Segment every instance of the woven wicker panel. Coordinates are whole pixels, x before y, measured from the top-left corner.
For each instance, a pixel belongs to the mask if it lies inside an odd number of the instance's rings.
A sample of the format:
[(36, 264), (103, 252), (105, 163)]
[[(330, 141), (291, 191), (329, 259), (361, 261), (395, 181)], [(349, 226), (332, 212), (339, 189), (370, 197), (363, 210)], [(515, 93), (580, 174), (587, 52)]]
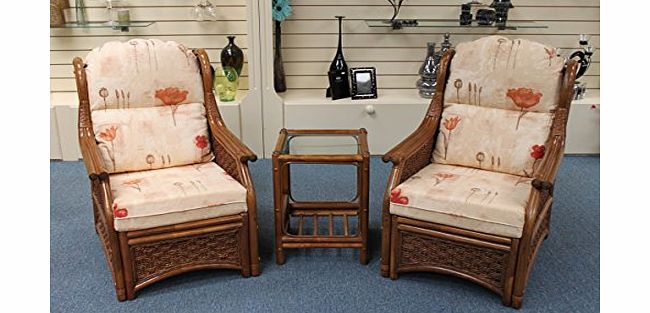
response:
[(433, 150), (433, 139), (424, 144), (414, 153), (407, 159), (403, 162), (402, 173), (399, 184), (404, 181), (423, 168), (430, 163), (431, 159), (431, 154)]
[(209, 265), (211, 264), (218, 265), (240, 265), (239, 240), (239, 230), (232, 230), (230, 231), (161, 241), (155, 243), (132, 246), (131, 251), (135, 265), (135, 277), (137, 284), (148, 279), (148, 278), (160, 275), (171, 270), (187, 266)]
[(101, 241), (102, 245), (104, 249), (111, 269), (113, 268), (112, 260), (113, 258), (113, 253), (108, 236), (104, 223), (99, 222), (97, 223), (96, 221), (95, 225), (96, 229)]
[(241, 178), (239, 174), (237, 160), (231, 156), (219, 142), (213, 139), (213, 144), (215, 155), (216, 163), (228, 173), (228, 174), (242, 184)]
[[(551, 212), (550, 207), (541, 223), (541, 225), (536, 233), (534, 234), (529, 255), (528, 256), (528, 261), (532, 262), (546, 234), (548, 233), (550, 225), (550, 218)], [(529, 266), (532, 267), (532, 263), (529, 263)]]
[(505, 276), (509, 252), (478, 247), (462, 243), (438, 238), (421, 236), (403, 232), (401, 236), (402, 240), (399, 266), (412, 265), (438, 267), (448, 269), (466, 274), (484, 281), (498, 290), (502, 290), (505, 280)]

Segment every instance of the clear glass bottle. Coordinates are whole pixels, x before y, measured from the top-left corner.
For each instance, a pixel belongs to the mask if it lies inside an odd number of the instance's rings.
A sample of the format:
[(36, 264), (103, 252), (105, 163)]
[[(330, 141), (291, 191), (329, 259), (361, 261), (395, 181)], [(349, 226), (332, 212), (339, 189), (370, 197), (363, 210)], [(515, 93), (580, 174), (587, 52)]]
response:
[(416, 83), (417, 88), (420, 96), (424, 98), (432, 98), (435, 92), (437, 73), (438, 63), (436, 57), (435, 46), (435, 42), (428, 42), (427, 45), (427, 54), (424, 61), (419, 70), (418, 73), (420, 77)]
[(85, 1), (83, 0), (75, 0), (75, 9), (76, 19), (78, 24), (84, 25), (88, 23), (87, 19)]

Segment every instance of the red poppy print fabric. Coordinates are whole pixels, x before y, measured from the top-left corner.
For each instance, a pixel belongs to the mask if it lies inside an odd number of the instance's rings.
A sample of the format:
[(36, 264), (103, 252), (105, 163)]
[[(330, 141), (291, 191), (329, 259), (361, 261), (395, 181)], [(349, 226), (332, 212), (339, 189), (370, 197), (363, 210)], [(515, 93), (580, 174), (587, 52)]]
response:
[[(97, 110), (92, 112), (93, 125), (100, 154), (104, 162), (104, 168), (110, 173), (149, 170), (212, 161), (213, 157), (208, 135), (207, 123), (204, 104), (198, 103), (188, 104), (174, 105), (174, 109), (170, 110), (171, 105), (146, 108), (138, 108), (126, 110)], [(171, 99), (176, 96), (170, 96), (169, 101), (177, 102), (179, 98)]]
[(442, 119), (435, 148), (433, 152), (433, 162), (437, 163), (458, 165), (523, 176), (530, 176), (534, 165), (537, 166), (538, 160), (544, 153), (543, 143), (548, 139), (553, 117), (551, 113), (543, 113), (535, 112), (506, 110), (460, 104), (453, 104), (445, 107), (442, 114)]
[(114, 174), (110, 175), (111, 186), (114, 198), (113, 203), (114, 226), (117, 231), (127, 231), (168, 225), (197, 220), (241, 213), (247, 210), (246, 189), (238, 182), (230, 177), (223, 169), (213, 162), (172, 167), (152, 171), (148, 170), (136, 172)]
[(564, 66), (563, 58), (557, 57), (554, 48), (547, 47), (539, 43), (523, 39), (511, 39), (496, 35), (484, 37), (475, 41), (459, 43), (456, 48), (456, 52), (450, 66), (449, 78), (445, 91), (444, 100), (445, 104), (464, 104), (478, 106), (530, 112), (551, 112), (558, 104), (562, 73)]
[(124, 42), (112, 41), (92, 50), (85, 58), (90, 104), (92, 110), (126, 109), (159, 106), (171, 106), (204, 101), (202, 80), (200, 75), (198, 59), (185, 45), (172, 41), (163, 41), (156, 39), (144, 39), (136, 38)]
[(521, 237), (526, 205), (531, 189), (531, 178), (459, 166), (432, 163), (424, 168), (392, 190), (390, 194), (390, 213), (397, 215), (440, 224), (454, 226), (476, 231), (515, 238)]

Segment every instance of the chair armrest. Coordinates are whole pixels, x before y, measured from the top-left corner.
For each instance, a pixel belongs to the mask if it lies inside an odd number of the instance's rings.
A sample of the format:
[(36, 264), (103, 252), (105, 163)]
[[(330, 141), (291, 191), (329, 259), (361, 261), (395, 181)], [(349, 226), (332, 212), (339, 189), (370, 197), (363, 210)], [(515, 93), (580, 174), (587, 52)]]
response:
[(232, 156), (236, 158), (240, 162), (245, 163), (249, 161), (254, 162), (257, 160), (257, 155), (244, 144), (224, 125), (212, 120), (209, 121), (211, 131), (214, 137), (213, 142), (217, 142), (222, 145), (223, 149)]
[(431, 119), (425, 119), (421, 125), (410, 135), (383, 156), (382, 159), (385, 162), (392, 162), (394, 167), (400, 168), (400, 174), (396, 181), (398, 184), (407, 179), (426, 166), (431, 163), (432, 153), (435, 146), (435, 134), (437, 121), (440, 117), (435, 117)]
[(95, 141), (94, 134), (92, 130), (86, 127), (79, 127), (79, 142), (83, 160), (89, 176), (91, 180), (103, 175), (108, 175), (107, 171), (104, 168), (103, 162), (100, 156), (97, 145)]
[(228, 130), (221, 120), (217, 121), (213, 119), (209, 119), (209, 124), (211, 132), (211, 140), (215, 157), (215, 162), (231, 176), (248, 189), (252, 189), (252, 183), (249, 178), (247, 161), (253, 162), (257, 160), (257, 156), (235, 136)]

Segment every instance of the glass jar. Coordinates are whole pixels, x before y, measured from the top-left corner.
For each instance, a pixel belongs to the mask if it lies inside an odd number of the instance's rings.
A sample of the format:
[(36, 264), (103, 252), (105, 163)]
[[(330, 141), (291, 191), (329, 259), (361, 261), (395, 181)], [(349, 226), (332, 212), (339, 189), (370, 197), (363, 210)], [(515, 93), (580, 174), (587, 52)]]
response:
[(239, 78), (236, 71), (233, 67), (227, 66), (222, 68), (216, 68), (214, 76), (214, 88), (220, 101), (228, 102), (235, 100), (238, 88)]

